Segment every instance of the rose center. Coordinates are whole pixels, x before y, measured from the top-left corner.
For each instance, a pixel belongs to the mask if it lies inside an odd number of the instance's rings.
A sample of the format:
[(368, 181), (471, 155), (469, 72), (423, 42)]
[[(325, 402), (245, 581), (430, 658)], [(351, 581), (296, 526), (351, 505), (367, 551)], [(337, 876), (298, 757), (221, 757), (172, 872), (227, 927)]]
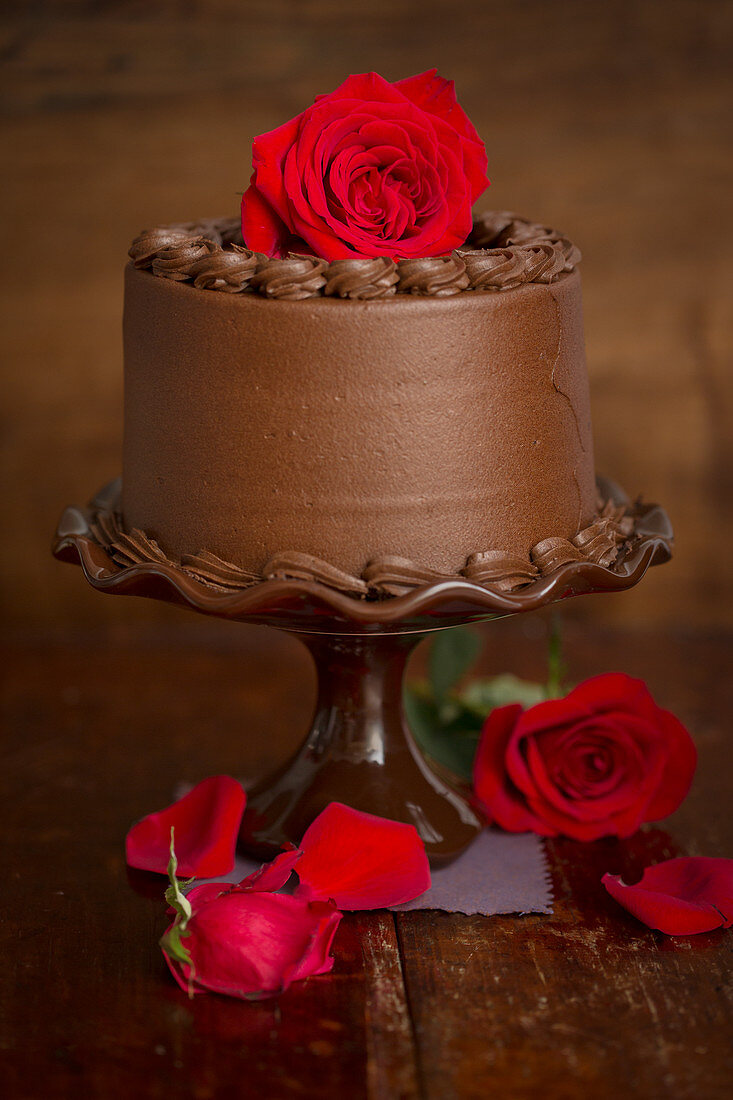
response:
[(559, 755), (552, 770), (552, 780), (558, 789), (569, 799), (595, 797), (603, 797), (615, 789), (620, 781), (620, 770), (611, 747), (600, 744), (583, 744), (569, 747)]

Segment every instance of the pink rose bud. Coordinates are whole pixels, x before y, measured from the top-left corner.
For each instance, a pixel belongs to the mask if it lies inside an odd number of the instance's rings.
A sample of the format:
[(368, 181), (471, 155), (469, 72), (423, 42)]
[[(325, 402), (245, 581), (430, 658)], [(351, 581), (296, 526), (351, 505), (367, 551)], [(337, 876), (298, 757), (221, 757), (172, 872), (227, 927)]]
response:
[[(206, 884), (190, 891), (187, 896), (192, 912), (178, 938), (178, 921), (173, 922), (161, 941), (164, 956), (175, 979), (182, 989), (190, 993), (208, 991), (245, 999), (257, 999), (282, 992), (295, 980), (330, 972), (334, 961), (329, 952), (341, 915), (332, 905), (258, 890), (243, 891), (214, 884)], [(182, 956), (178, 942), (185, 949)]]

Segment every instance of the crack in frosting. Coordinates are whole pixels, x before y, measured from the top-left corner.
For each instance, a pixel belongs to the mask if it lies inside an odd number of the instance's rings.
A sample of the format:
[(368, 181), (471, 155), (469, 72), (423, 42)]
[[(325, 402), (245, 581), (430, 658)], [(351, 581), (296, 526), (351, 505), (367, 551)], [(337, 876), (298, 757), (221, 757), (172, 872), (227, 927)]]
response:
[(438, 582), (464, 579), (501, 593), (516, 592), (571, 562), (590, 562), (605, 566), (612, 565), (622, 551), (628, 551), (635, 541), (634, 506), (610, 500), (599, 500), (596, 514), (591, 523), (571, 538), (548, 537), (532, 547), (526, 559), (499, 549), (473, 553), (458, 574), (441, 573), (402, 557), (384, 555), (370, 561), (357, 577), (309, 554), (293, 551), (278, 553), (268, 561), (260, 573), (248, 571), (205, 550), (183, 556), (177, 561), (167, 556), (155, 540), (139, 529), (126, 530), (119, 512), (105, 508), (96, 512), (90, 526), (92, 536), (118, 565), (124, 567), (145, 563), (160, 563), (178, 565), (202, 583), (220, 590), (241, 590), (272, 579), (311, 581), (356, 597), (375, 599), (401, 595), (421, 586)]
[(582, 255), (574, 244), (555, 230), (504, 211), (491, 211), (477, 217), (465, 245), (447, 256), (394, 260), (383, 257), (326, 261), (317, 257), (292, 254), (284, 259), (274, 259), (244, 248), (238, 219), (216, 218), (155, 228), (142, 232), (132, 243), (128, 254), (137, 268), (150, 269), (154, 275), (181, 282), (192, 281), (196, 288), (231, 293), (258, 293), (267, 298), (293, 301), (322, 296), (359, 300), (377, 299), (402, 294), (442, 297), (470, 291), (506, 291), (528, 283), (551, 283), (576, 267)]

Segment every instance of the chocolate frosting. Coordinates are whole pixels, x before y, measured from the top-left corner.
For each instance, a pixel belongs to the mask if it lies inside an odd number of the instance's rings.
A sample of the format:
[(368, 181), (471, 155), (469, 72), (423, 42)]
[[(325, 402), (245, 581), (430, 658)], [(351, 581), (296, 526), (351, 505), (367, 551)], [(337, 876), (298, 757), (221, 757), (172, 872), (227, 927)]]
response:
[(180, 563), (186, 571), (205, 583), (220, 587), (239, 589), (247, 588), (261, 579), (258, 575), (250, 572), (222, 559), (208, 551), (202, 550), (198, 554), (190, 555), (183, 555)]
[[(196, 288), (234, 293), (254, 291), (268, 298), (295, 301), (320, 296), (366, 300), (404, 294), (444, 297), (465, 291), (508, 290), (530, 282), (551, 283), (575, 268), (581, 257), (578, 249), (557, 231), (508, 212), (488, 212), (478, 216), (465, 246), (449, 256), (393, 261), (385, 257), (339, 260), (329, 263), (316, 257), (293, 255), (285, 259), (273, 259), (244, 249), (238, 219), (218, 218), (154, 228), (138, 235), (128, 252), (137, 268), (151, 268), (155, 275), (178, 281), (193, 281)], [(250, 271), (250, 263), (256, 255), (256, 270)]]
[[(125, 429), (122, 506), (126, 531), (145, 531), (173, 560), (205, 551), (256, 576), (283, 551), (297, 551), (344, 573), (352, 580), (328, 582), (352, 586), (370, 561), (392, 570), (397, 557), (440, 575), (457, 576), (474, 553), (500, 549), (515, 563), (504, 575), (526, 579), (531, 549), (548, 536), (574, 539), (596, 516), (593, 455), (578, 272), (564, 273), (552, 284), (532, 283), (499, 293), (459, 293), (448, 296), (396, 292), (385, 299), (352, 301), (318, 293), (326, 281), (323, 260), (296, 256), (271, 264), (242, 249), (232, 252), (254, 292), (209, 293), (128, 265), (125, 295)], [(196, 261), (197, 277), (224, 279), (215, 248)], [(395, 269), (368, 260), (370, 288)], [(495, 570), (495, 560), (472, 561), (473, 570)], [(304, 568), (302, 559), (288, 561), (272, 567)], [(402, 573), (382, 582), (405, 587)], [(281, 299), (265, 301), (263, 289)], [(432, 269), (448, 269), (443, 259)]]
[(296, 301), (317, 296), (326, 283), (323, 273), (327, 265), (325, 261), (313, 257), (303, 256), (292, 256), (284, 259), (263, 258), (251, 280), (252, 287), (268, 298)]
[(263, 568), (261, 579), (297, 579), (318, 582), (342, 592), (358, 595), (366, 595), (368, 590), (367, 581), (351, 575), (311, 555), (297, 552), (276, 554)]
[(270, 559), (259, 573), (248, 571), (205, 550), (176, 559), (165, 554), (156, 541), (138, 529), (126, 531), (119, 509), (103, 508), (96, 512), (90, 526), (93, 537), (120, 566), (155, 562), (178, 565), (202, 582), (218, 589), (245, 589), (265, 580), (294, 579), (318, 583), (353, 596), (376, 598), (402, 595), (420, 586), (464, 578), (490, 590), (501, 592), (515, 592), (571, 562), (587, 561), (610, 567), (622, 550), (628, 554), (636, 540), (632, 505), (601, 500), (594, 521), (571, 539), (551, 536), (534, 545), (527, 560), (498, 549), (472, 553), (459, 573), (440, 572), (399, 556), (385, 555), (370, 561), (359, 576), (353, 575), (311, 555), (295, 551), (278, 553)]
[(133, 240), (128, 253), (136, 268), (144, 269), (152, 266), (153, 261), (158, 253), (174, 246), (187, 243), (195, 236), (185, 229), (172, 226), (168, 227), (161, 227), (145, 231)]
[(156, 541), (148, 537), (143, 531), (134, 528), (128, 532), (124, 529), (119, 515), (113, 512), (97, 511), (91, 526), (91, 532), (94, 538), (107, 549), (115, 562), (125, 567), (143, 562), (169, 562), (169, 558), (163, 552)]
[(489, 290), (508, 290), (528, 282), (551, 283), (568, 268), (564, 254), (561, 249), (548, 242), (542, 242), (527, 246), (515, 246), (458, 252), (465, 263), (470, 284), (474, 289)]
[[(485, 211), (474, 218), (473, 227), (467, 242), (467, 247), (475, 249), (485, 249), (498, 246), (499, 235), (506, 229), (518, 220), (518, 215), (507, 211)], [(536, 224), (525, 220), (524, 224), (534, 229), (538, 228)]]
[(210, 251), (193, 264), (191, 270), (195, 287), (199, 289), (213, 289), (231, 293), (238, 293), (245, 289), (255, 274), (259, 260), (258, 256), (244, 247), (233, 244), (228, 250), (218, 249)]
[(399, 264), (399, 281), (398, 288), (401, 292), (439, 297), (452, 296), (469, 287), (471, 282), (467, 273), (465, 260), (455, 253), (450, 256), (401, 260)]
[(158, 250), (152, 260), (152, 270), (155, 275), (177, 281), (185, 281), (193, 278), (198, 264), (217, 250), (218, 246), (208, 238), (200, 236), (191, 238)]
[(535, 579), (539, 572), (538, 567), (531, 562), (499, 550), (491, 550), (470, 555), (462, 572), (466, 578), (480, 584), (494, 588), (500, 591), (510, 591), (521, 587)]
[(324, 292), (325, 296), (334, 296), (342, 298), (361, 299), (383, 298), (395, 294), (398, 279), (397, 266), (391, 258), (383, 257), (368, 259), (346, 259), (332, 262), (328, 265)]

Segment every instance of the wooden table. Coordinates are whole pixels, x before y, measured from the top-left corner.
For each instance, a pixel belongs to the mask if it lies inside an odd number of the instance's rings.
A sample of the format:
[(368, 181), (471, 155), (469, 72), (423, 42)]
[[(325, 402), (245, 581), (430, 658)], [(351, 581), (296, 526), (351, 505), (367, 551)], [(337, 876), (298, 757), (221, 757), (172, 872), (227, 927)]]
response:
[[(343, 4), (343, 0), (67, 3), (8, 4), (0, 17), (5, 264), (0, 265), (6, 454), (3, 484), (6, 622), (13, 648), (4, 659), (6, 722), (2, 762), (0, 1088), (11, 1099), (171, 1097), (521, 1098), (716, 1097), (730, 1080), (726, 969), (729, 932), (672, 941), (646, 930), (616, 906), (598, 883), (606, 869), (634, 876), (648, 862), (675, 852), (733, 856), (729, 754), (730, 635), (704, 633), (730, 622), (730, 441), (730, 177), (730, 40), (733, 6), (714, 0), (618, 0), (614, 4), (416, 0)], [(554, 917), (467, 918), (436, 913), (347, 915), (338, 932), (335, 973), (294, 987), (277, 1002), (249, 1005), (203, 995), (190, 1004), (168, 977), (156, 942), (166, 922), (161, 898), (137, 895), (127, 881), (122, 840), (132, 820), (168, 802), (174, 784), (218, 771), (253, 777), (292, 751), (309, 724), (314, 687), (306, 653), (274, 632), (207, 622), (149, 601), (101, 600), (74, 571), (51, 560), (47, 546), (63, 505), (82, 501), (121, 469), (122, 272), (130, 240), (143, 226), (235, 211), (250, 174), (252, 137), (280, 124), (351, 73), (374, 69), (392, 80), (433, 67), (455, 80), (459, 98), (488, 145), (492, 185), (479, 207), (512, 208), (564, 229), (581, 246), (597, 469), (668, 507), (679, 536), (675, 559), (621, 599), (573, 601), (567, 651), (573, 679), (616, 668), (647, 679), (656, 698), (687, 722), (700, 746), (700, 770), (688, 802), (664, 827), (628, 842), (549, 846), (557, 897)], [(541, 676), (543, 618), (487, 626), (486, 669)]]
[[(573, 679), (616, 667), (645, 678), (658, 701), (678, 713), (694, 733), (701, 754), (698, 775), (689, 799), (672, 819), (625, 842), (551, 842), (548, 847), (556, 893), (555, 915), (483, 918), (432, 912), (347, 914), (335, 940), (334, 973), (297, 984), (277, 1000), (250, 1004), (208, 995), (188, 1001), (168, 975), (156, 942), (166, 923), (159, 879), (148, 897), (127, 880), (122, 841), (132, 820), (166, 803), (175, 782), (220, 771), (240, 775), (263, 770), (294, 746), (308, 723), (313, 688), (307, 657), (293, 641), (268, 630), (208, 623), (172, 610), (164, 628), (26, 634), (5, 658), (7, 719), (3, 766), (3, 979), (0, 991), (0, 1075), (8, 1098), (264, 1097), (446, 1098), (499, 1097), (718, 1097), (730, 1082), (730, 932), (671, 939), (645, 929), (616, 905), (599, 884), (606, 869), (633, 879), (647, 863), (679, 853), (731, 856), (729, 748), (726, 741), (730, 700), (730, 639), (720, 635), (602, 631), (570, 622), (566, 650)], [(484, 627), (486, 668), (542, 675), (544, 619), (529, 616)]]

